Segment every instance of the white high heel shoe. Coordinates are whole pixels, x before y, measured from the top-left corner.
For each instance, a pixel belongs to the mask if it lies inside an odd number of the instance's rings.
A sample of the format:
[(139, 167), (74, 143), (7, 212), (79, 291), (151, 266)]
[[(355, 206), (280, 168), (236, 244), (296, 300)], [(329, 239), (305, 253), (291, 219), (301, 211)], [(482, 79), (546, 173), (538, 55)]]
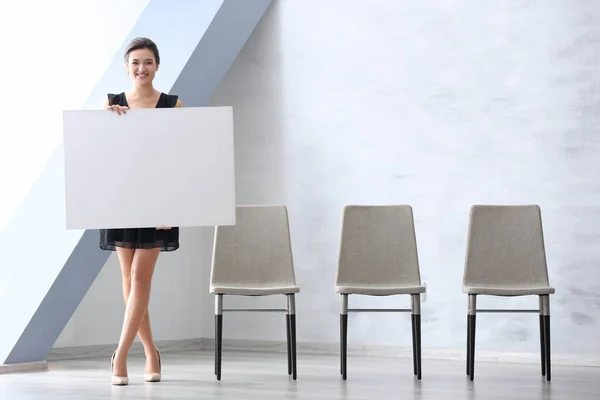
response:
[(160, 354), (158, 349), (155, 351), (157, 352), (159, 367), (159, 372), (151, 373), (144, 371), (144, 380), (147, 382), (157, 382), (161, 381), (161, 359)]
[(116, 354), (116, 350), (112, 355), (111, 359), (111, 384), (114, 385), (122, 386), (124, 385), (128, 385), (129, 381), (127, 377), (116, 376), (112, 375), (112, 372), (114, 368), (114, 359)]

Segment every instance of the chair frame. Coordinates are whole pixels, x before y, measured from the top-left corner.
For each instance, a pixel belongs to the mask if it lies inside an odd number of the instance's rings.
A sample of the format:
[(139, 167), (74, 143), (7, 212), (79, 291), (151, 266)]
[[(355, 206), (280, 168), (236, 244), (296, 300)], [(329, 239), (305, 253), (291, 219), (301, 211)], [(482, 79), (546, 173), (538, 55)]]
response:
[(475, 347), (476, 317), (477, 313), (539, 313), (540, 344), (541, 366), (541, 374), (546, 377), (547, 382), (551, 380), (551, 350), (550, 327), (550, 294), (539, 295), (539, 309), (477, 309), (477, 298), (478, 294), (468, 294), (467, 333), (467, 349), (466, 372), (472, 382), (474, 380), (475, 360)]
[[(413, 372), (419, 381), (422, 379), (421, 334), (421, 298), (420, 294), (409, 294), (411, 297), (411, 309), (395, 308), (357, 309), (348, 307), (349, 293), (341, 293), (340, 328), (340, 373), (345, 381), (347, 378), (347, 346), (348, 324), (348, 314), (351, 312), (357, 313), (362, 312), (379, 312), (402, 313), (411, 312), (412, 336), (413, 364)], [(396, 294), (388, 296), (400, 296), (404, 294)]]
[[(221, 380), (222, 360), (222, 351), (223, 343), (222, 339), (223, 331), (223, 316), (224, 312), (286, 312), (287, 351), (288, 375), (292, 376), (293, 380), (297, 380), (296, 331), (296, 316), (295, 293), (284, 294), (286, 297), (286, 308), (224, 308), (223, 305), (225, 293), (215, 293), (215, 354), (214, 361), (215, 373), (217, 380)], [(259, 295), (262, 296), (275, 296), (275, 294)], [(241, 296), (236, 294), (235, 296)]]

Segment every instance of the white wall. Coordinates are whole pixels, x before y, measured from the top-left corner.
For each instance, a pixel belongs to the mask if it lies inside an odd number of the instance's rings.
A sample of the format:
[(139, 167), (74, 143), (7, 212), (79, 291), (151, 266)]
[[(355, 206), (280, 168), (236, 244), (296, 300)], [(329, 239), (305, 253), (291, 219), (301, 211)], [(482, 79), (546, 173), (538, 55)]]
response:
[[(423, 339), (425, 348), (465, 348), (467, 298), (460, 292), (469, 208), (474, 203), (539, 203), (543, 209), (551, 281), (558, 291), (552, 302), (554, 352), (600, 356), (600, 295), (599, 253), (597, 244), (600, 237), (600, 196), (597, 129), (600, 125), (599, 101), (599, 61), (600, 9), (592, 2), (579, 2), (576, 8), (556, 1), (512, 2), (442, 1), (402, 2), (394, 0), (352, 1), (288, 0), (277, 2), (240, 56), (213, 99), (213, 104), (233, 104), (235, 111), (238, 203), (285, 203), (289, 207), (298, 280), (303, 289), (298, 299), (298, 341), (335, 342), (338, 337), (338, 299), (333, 292), (342, 206), (351, 203), (410, 203), (414, 208), (422, 272), (430, 293), (423, 308)], [(484, 315), (479, 318), (478, 347), (483, 350), (537, 353), (539, 344), (537, 315)], [(409, 318), (389, 315), (360, 314), (351, 317), (349, 343), (410, 345)], [(283, 318), (250, 315), (226, 318), (225, 338), (284, 339)], [(481, 306), (537, 307), (537, 298), (479, 302)], [(408, 299), (356, 299), (351, 306), (408, 305)]]
[[(469, 205), (476, 203), (538, 203), (543, 207), (551, 281), (558, 289), (552, 302), (554, 352), (600, 356), (597, 334), (600, 324), (600, 274), (595, 266), (600, 259), (597, 243), (600, 217), (597, 153), (599, 145), (594, 130), (600, 126), (598, 107), (598, 43), (600, 11), (590, 2), (568, 7), (561, 2), (516, 2), (436, 1), (416, 2), (340, 0), (288, 0), (275, 3), (254, 33), (213, 98), (211, 103), (235, 106), (237, 190), (239, 204), (284, 203), (289, 206), (297, 279), (303, 290), (298, 299), (298, 340), (302, 342), (337, 342), (339, 302), (333, 290), (342, 206), (349, 203), (410, 203), (414, 208), (423, 276), (429, 291), (423, 310), (423, 339), (425, 348), (464, 349), (466, 333), (466, 298), (460, 291)], [(182, 231), (182, 250), (161, 258), (155, 277), (151, 305), (152, 324), (157, 340), (213, 336), (212, 298), (206, 294), (212, 229)], [(117, 263), (112, 257), (60, 338), (56, 346), (117, 342), (123, 309)], [(491, 315), (478, 319), (478, 349), (537, 353), (537, 317), (529, 315)], [(362, 314), (351, 317), (349, 343), (410, 345), (409, 317), (405, 316)], [(284, 340), (283, 316), (233, 314), (225, 318), (225, 338)], [(356, 299), (351, 306), (408, 306), (408, 300), (390, 299)], [(481, 306), (537, 307), (537, 298), (479, 302)], [(225, 304), (282, 305), (282, 299), (227, 299)]]
[[(0, 149), (0, 171), (18, 171), (18, 173), (0, 173), (0, 186), (4, 189), (0, 202), (0, 231), (4, 228), (62, 139), (62, 110), (81, 107), (108, 66), (114, 54), (149, 0), (136, 0), (125, 3), (115, 0), (99, 1), (63, 0), (53, 3), (41, 0), (31, 0), (22, 2), (1, 2), (0, 7), (0, 41), (4, 53), (7, 57), (2, 64), (0, 81), (5, 95), (0, 98), (0, 108), (14, 110), (3, 114), (2, 145)], [(15, 30), (19, 31), (18, 40), (14, 40)], [(60, 14), (60, 19), (47, 16)], [(28, 106), (15, 107), (15, 103)], [(31, 90), (36, 90), (36, 95), (32, 96)]]

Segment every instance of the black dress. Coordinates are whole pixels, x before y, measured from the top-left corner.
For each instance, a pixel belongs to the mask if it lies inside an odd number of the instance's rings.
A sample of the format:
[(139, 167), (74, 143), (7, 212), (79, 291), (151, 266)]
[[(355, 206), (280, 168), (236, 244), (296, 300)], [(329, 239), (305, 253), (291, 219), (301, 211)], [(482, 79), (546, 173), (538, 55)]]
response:
[[(135, 249), (147, 249), (158, 248), (162, 251), (173, 251), (179, 248), (179, 227), (172, 227), (171, 229), (165, 230), (158, 230), (154, 228), (136, 228), (114, 229), (100, 229), (100, 248), (103, 250), (115, 251), (117, 247)], [(178, 95), (169, 95), (162, 92), (155, 108), (167, 108), (174, 107), (178, 99)], [(109, 104), (114, 105), (128, 106), (125, 94), (122, 93), (118, 94), (108, 94)]]

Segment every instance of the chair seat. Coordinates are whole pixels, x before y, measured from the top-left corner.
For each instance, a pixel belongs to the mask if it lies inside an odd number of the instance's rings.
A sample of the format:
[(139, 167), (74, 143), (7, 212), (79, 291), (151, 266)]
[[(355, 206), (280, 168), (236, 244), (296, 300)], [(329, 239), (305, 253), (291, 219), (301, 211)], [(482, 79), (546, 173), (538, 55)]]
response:
[(500, 287), (489, 287), (467, 286), (463, 286), (463, 293), (475, 295), (509, 296), (543, 295), (555, 294), (555, 288), (551, 287), (508, 287), (504, 288)]
[(285, 294), (298, 293), (300, 290), (298, 286), (279, 286), (263, 287), (241, 286), (210, 286), (210, 293), (215, 294), (238, 295), (256, 296), (280, 294)]
[(345, 294), (355, 294), (381, 296), (389, 295), (410, 294), (419, 294), (425, 292), (425, 286), (401, 286), (385, 285), (387, 286), (379, 285), (336, 285), (335, 288), (336, 293)]

